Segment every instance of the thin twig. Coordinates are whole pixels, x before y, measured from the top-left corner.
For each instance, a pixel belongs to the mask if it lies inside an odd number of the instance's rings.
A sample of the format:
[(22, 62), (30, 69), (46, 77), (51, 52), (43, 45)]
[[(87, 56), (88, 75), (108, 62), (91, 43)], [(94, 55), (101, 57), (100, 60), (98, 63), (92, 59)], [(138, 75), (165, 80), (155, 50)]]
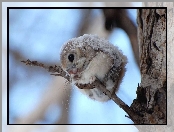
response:
[(70, 83), (70, 76), (59, 66), (54, 65), (56, 66), (47, 66), (43, 64), (36, 61), (30, 61), (29, 59), (26, 61), (20, 61), (26, 64), (27, 65), (34, 66), (38, 66), (43, 68), (47, 70), (48, 72), (55, 73), (57, 72), (57, 74), (50, 74), (52, 75), (65, 77), (63, 78), (67, 79)]

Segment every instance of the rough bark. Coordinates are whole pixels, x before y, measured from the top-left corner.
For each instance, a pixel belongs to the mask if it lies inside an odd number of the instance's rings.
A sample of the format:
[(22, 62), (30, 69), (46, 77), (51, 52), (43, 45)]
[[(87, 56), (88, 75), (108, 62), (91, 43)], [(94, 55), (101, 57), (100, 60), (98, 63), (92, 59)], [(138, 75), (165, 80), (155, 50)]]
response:
[(139, 120), (139, 124), (166, 124), (166, 94), (167, 90), (166, 79), (166, 9), (139, 9), (137, 18), (138, 24), (138, 38), (139, 40), (140, 58), (141, 83), (137, 90), (137, 97), (133, 102), (131, 106), (132, 109), (141, 117), (142, 117), (142, 120)]
[(136, 125), (136, 126), (140, 132), (169, 132), (174, 130), (173, 123), (174, 115), (173, 106), (174, 102), (173, 98), (174, 92), (174, 74), (173, 70), (174, 64), (173, 58), (174, 54), (174, 45), (173, 47), (174, 41), (174, 7), (174, 2), (143, 2), (143, 5), (147, 7), (156, 7), (158, 6), (167, 7), (167, 125)]

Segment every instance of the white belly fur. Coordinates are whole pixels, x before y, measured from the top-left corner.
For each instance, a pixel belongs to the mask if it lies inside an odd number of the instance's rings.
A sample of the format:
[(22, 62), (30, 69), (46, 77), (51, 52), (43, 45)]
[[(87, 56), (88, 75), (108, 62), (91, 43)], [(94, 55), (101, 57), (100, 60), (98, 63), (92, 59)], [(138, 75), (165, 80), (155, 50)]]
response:
[[(110, 57), (102, 52), (99, 52), (93, 59), (85, 70), (82, 74), (82, 78), (75, 83), (83, 84), (87, 84), (91, 82), (91, 79), (95, 78), (96, 76), (101, 82), (110, 69), (112, 67), (113, 61)], [(109, 97), (106, 95), (101, 91), (96, 88), (92, 89), (79, 89), (81, 92), (85, 94), (89, 97), (95, 100), (103, 102), (109, 100)], [(110, 78), (106, 83), (106, 88), (112, 92), (112, 89), (114, 85), (113, 81)]]

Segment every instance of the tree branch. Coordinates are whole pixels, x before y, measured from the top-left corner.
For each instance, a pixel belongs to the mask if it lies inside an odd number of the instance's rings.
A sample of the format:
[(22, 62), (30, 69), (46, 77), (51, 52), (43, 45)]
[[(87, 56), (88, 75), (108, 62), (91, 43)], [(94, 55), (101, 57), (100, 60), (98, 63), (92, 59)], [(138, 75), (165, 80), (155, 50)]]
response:
[(68, 79), (66, 80), (70, 82), (71, 80), (70, 81), (70, 76), (59, 66), (54, 65), (56, 66), (47, 66), (43, 64), (36, 61), (30, 61), (29, 59), (26, 61), (20, 61), (26, 64), (27, 65), (33, 66), (37, 66), (41, 67), (45, 69), (49, 72), (53, 73), (57, 72), (57, 74), (52, 74), (50, 75), (60, 76), (64, 77), (66, 79)]
[(113, 30), (114, 27), (117, 27), (123, 29), (128, 36), (130, 40), (131, 44), (135, 59), (136, 59), (137, 66), (139, 67), (139, 54), (137, 34), (137, 28), (136, 26), (130, 18), (129, 18), (127, 10), (123, 9), (103, 9), (103, 13), (105, 17), (105, 29), (109, 31)]
[[(140, 121), (142, 117), (140, 117), (126, 104), (115, 94), (111, 94), (111, 92), (105, 88), (105, 86), (97, 79), (91, 84), (76, 84), (77, 87), (81, 89), (89, 89), (96, 88), (96, 87), (104, 93), (111, 99), (121, 108), (130, 116), (128, 117), (129, 116), (125, 116), (129, 118), (135, 123), (139, 123), (139, 119)], [(63, 70), (60, 66), (46, 66), (43, 64), (36, 61), (30, 61), (29, 59), (26, 61), (20, 61), (26, 64), (27, 65), (33, 66), (37, 66), (41, 67), (45, 69), (49, 72), (56, 73), (54, 72), (58, 72), (56, 74), (52, 74), (50, 75), (61, 76), (68, 80), (67, 81), (71, 82), (70, 76), (64, 71)]]

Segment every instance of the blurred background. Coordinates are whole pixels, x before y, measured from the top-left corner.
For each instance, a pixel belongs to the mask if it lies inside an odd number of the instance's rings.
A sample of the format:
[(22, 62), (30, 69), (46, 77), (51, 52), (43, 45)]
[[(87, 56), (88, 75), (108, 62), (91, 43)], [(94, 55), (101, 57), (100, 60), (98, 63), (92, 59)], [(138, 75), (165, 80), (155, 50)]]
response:
[[(131, 105), (132, 101), (136, 98), (136, 89), (141, 79), (137, 62), (137, 43), (134, 29), (136, 29), (136, 9), (118, 9), (110, 10), (104, 9), (60, 9), (56, 8), (48, 9), (30, 8), (32, 9), (9, 9), (9, 67), (8, 86), (9, 94), (9, 124), (134, 124), (129, 118), (125, 117), (126, 113), (116, 104), (111, 100), (107, 102), (103, 103), (92, 100), (81, 93), (76, 86), (65, 83), (65, 80), (61, 77), (51, 75), (46, 70), (38, 67), (27, 66), (20, 61), (29, 59), (33, 61), (38, 61), (48, 65), (60, 65), (60, 61), (59, 56), (62, 45), (71, 38), (78, 37), (84, 34), (96, 34), (101, 37), (108, 39), (112, 44), (118, 46), (128, 58), (128, 63), (126, 67), (127, 71), (117, 94), (126, 104)], [(6, 117), (7, 113), (7, 90), (4, 83), (2, 91), (3, 110), (2, 112), (4, 124), (3, 129), (8, 130), (5, 126), (7, 121)], [(120, 6), (120, 3), (106, 3), (102, 2), (96, 3), (79, 3), (68, 6), (109, 6)], [(45, 126), (35, 129), (25, 129), (22, 131), (39, 131), (52, 132), (56, 131), (53, 127), (51, 128)], [(6, 62), (7, 56), (7, 44), (3, 42), (2, 49), (2, 61)], [(128, 128), (116, 128), (122, 132), (127, 130), (137, 131), (136, 129), (126, 126)], [(123, 6), (141, 6), (141, 3), (127, 3)], [(41, 6), (42, 4), (26, 4), (20, 6)], [(42, 6), (56, 6), (55, 4), (45, 4)], [(2, 71), (7, 67), (6, 63), (2, 67)], [(12, 4), (9, 6), (19, 6), (19, 5)], [(5, 77), (2, 82), (7, 82)], [(74, 126), (70, 126), (72, 132)], [(79, 130), (84, 128), (80, 125)], [(96, 130), (105, 129), (101, 127)], [(7, 74), (3, 72), (3, 77)], [(57, 3), (58, 7), (62, 5)], [(5, 8), (6, 4), (4, 4), (4, 10)], [(70, 131), (68, 128), (66, 131)]]

